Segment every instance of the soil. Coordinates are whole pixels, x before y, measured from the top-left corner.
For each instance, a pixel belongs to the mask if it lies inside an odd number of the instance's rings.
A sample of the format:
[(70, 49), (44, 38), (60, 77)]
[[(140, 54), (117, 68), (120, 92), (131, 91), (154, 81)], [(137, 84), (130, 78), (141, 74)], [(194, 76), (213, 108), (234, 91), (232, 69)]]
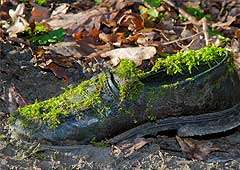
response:
[[(15, 140), (11, 138), (11, 134), (8, 130), (7, 124), (8, 110), (11, 104), (9, 98), (5, 97), (5, 100), (0, 98), (0, 169), (90, 169), (240, 169), (240, 128), (225, 133), (203, 137), (194, 138), (194, 140), (203, 143), (210, 144), (219, 150), (209, 153), (207, 158), (202, 161), (189, 159), (189, 155), (183, 153), (175, 138), (174, 133), (160, 134), (156, 137), (151, 138), (152, 142), (133, 152), (129, 157), (122, 153), (117, 156), (112, 155), (112, 146), (104, 147), (97, 147), (92, 144), (86, 145), (79, 145), (75, 144), (70, 146), (54, 146), (49, 148), (48, 145), (33, 143), (28, 143), (25, 141)], [(61, 80), (55, 77), (52, 73), (43, 71), (37, 67), (34, 67), (34, 63), (30, 62), (31, 58), (31, 51), (27, 50), (15, 45), (5, 44), (1, 42), (0, 45), (1, 52), (0, 79), (0, 96), (8, 96), (8, 88), (14, 84), (19, 93), (30, 103), (36, 100), (43, 100), (59, 94), (67, 85)], [(79, 67), (66, 69), (66, 71), (70, 78), (70, 84), (74, 84), (80, 82), (84, 76)]]

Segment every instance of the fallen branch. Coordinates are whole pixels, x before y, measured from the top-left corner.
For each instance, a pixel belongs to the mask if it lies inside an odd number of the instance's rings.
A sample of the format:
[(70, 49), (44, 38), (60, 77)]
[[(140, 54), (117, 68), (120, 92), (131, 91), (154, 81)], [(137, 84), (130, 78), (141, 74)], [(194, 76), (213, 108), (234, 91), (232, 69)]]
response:
[(209, 45), (209, 40), (208, 27), (206, 18), (204, 18), (200, 21), (202, 21), (203, 32), (204, 34), (206, 46)]
[(175, 3), (174, 3), (170, 0), (165, 0), (163, 1), (172, 7), (176, 10), (183, 16), (187, 18), (192, 24), (200, 26), (202, 24), (201, 21), (198, 20), (193, 16), (188, 13), (183, 9), (180, 7), (175, 5)]
[(195, 34), (190, 36), (178, 39), (168, 42), (161, 44), (164, 45), (168, 45), (182, 41), (190, 39), (199, 35), (203, 33), (204, 32), (199, 32)]

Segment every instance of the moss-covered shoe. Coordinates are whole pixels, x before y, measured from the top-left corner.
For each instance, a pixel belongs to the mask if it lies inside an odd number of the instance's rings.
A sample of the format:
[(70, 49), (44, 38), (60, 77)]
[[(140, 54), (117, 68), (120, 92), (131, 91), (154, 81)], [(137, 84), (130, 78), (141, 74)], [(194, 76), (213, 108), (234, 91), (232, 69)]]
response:
[[(185, 136), (202, 135), (220, 132), (228, 130), (240, 125), (240, 120), (239, 105), (235, 106), (240, 101), (240, 82), (230, 55), (226, 50), (216, 47), (206, 47), (199, 50), (182, 52), (158, 60), (151, 70), (144, 72), (136, 68), (132, 62), (123, 60), (117, 68), (110, 73), (102, 73), (91, 79), (83, 82), (76, 87), (67, 89), (63, 94), (45, 101), (35, 103), (21, 108), (16, 112), (11, 114), (11, 126), (14, 136), (25, 137), (30, 139), (45, 140), (56, 142), (60, 142), (66, 140), (77, 140), (83, 143), (88, 142), (93, 139), (103, 139), (108, 138), (147, 122), (152, 122), (158, 125), (158, 131), (173, 130), (177, 130), (179, 134)], [(152, 133), (151, 129), (145, 133)]]

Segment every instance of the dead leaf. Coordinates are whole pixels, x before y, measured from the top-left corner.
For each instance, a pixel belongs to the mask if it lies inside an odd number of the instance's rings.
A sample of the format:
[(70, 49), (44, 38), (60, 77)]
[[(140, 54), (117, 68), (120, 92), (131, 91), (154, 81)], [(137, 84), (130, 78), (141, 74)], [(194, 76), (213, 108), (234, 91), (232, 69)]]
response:
[(25, 30), (29, 25), (27, 21), (23, 18), (22, 17), (18, 17), (16, 21), (15, 20), (14, 25), (10, 26), (7, 30), (7, 33), (8, 31), (10, 37), (17, 37), (17, 33), (19, 33), (25, 31)]
[(9, 10), (10, 2), (6, 1), (4, 3), (3, 1), (1, 5), (0, 6), (0, 19), (3, 20), (9, 20), (7, 19), (11, 18), (9, 14)]
[[(0, 41), (4, 39), (5, 38), (4, 31), (1, 27), (0, 29)], [(1, 49), (0, 51), (0, 56), (3, 56), (1, 54)], [(0, 58), (1, 58), (2, 57), (0, 57)]]
[(144, 22), (143, 18), (139, 15), (134, 13), (127, 13), (123, 15), (117, 22), (118, 25), (119, 23), (119, 26), (123, 26), (128, 28), (128, 30), (135, 32), (136, 32), (144, 28)]
[(16, 9), (16, 10), (9, 9), (11, 10), (9, 10), (9, 14), (11, 17), (13, 25), (8, 28), (7, 31), (8, 32), (10, 37), (17, 37), (17, 33), (23, 32), (29, 24), (28, 23), (24, 18), (24, 14), (25, 6), (24, 4), (19, 4)]
[(120, 10), (124, 8), (130, 7), (130, 6), (134, 5), (134, 2), (133, 2), (126, 0), (112, 0), (110, 1), (106, 0), (106, 3), (110, 3), (108, 4), (112, 7), (114, 7), (114, 9)]
[(22, 107), (28, 104), (28, 103), (18, 91), (15, 85), (12, 85), (9, 89), (9, 93), (11, 93), (14, 98), (15, 98), (16, 102), (18, 105), (18, 107)]
[(108, 51), (105, 53), (101, 54), (101, 57), (106, 58), (104, 57), (109, 57), (111, 58), (111, 62), (113, 65), (114, 66), (118, 65), (121, 59), (127, 59), (131, 60), (136, 63), (137, 66), (141, 65), (143, 60), (149, 59), (153, 58), (156, 53), (157, 52), (155, 47), (148, 46), (150, 47), (136, 47), (120, 48), (109, 51)]
[(238, 29), (235, 31), (235, 35), (240, 41), (240, 29)]
[(231, 29), (229, 28), (232, 23), (236, 20), (236, 16), (228, 16), (227, 18), (227, 22), (219, 22), (212, 24), (212, 27), (220, 27), (226, 29)]
[(31, 12), (31, 16), (29, 21), (32, 22), (40, 22), (44, 20), (44, 19), (48, 19), (49, 17), (49, 9), (45, 7), (40, 6), (34, 3), (31, 3), (33, 7)]
[(97, 41), (97, 39), (99, 39), (100, 30), (99, 29), (94, 27), (95, 28), (93, 28), (89, 31), (88, 36), (89, 36), (93, 38)]
[(190, 159), (205, 160), (206, 158), (211, 152), (217, 151), (221, 150), (219, 148), (213, 147), (213, 144), (209, 142), (198, 141), (191, 139), (185, 138), (181, 138), (177, 136), (176, 135), (176, 139), (180, 146), (183, 152), (185, 152)]
[(23, 14), (25, 9), (25, 5), (22, 3), (23, 4), (19, 4), (15, 10), (10, 9), (9, 12), (9, 14), (13, 22), (15, 22), (19, 16), (24, 17)]
[(146, 145), (147, 144), (151, 143), (151, 140), (148, 139), (148, 140), (144, 138), (136, 138), (134, 141), (133, 147), (132, 145), (130, 148), (124, 153), (126, 153), (125, 157), (129, 157), (131, 155), (136, 151), (140, 149)]
[(66, 3), (63, 3), (63, 4), (56, 8), (52, 13), (50, 18), (54, 17), (58, 15), (62, 15), (66, 14), (67, 10), (69, 9), (70, 5)]
[(63, 78), (65, 83), (68, 84), (69, 80), (69, 78), (63, 68), (53, 62), (51, 62), (45, 66), (44, 69), (48, 69), (52, 71), (56, 77), (60, 78), (61, 79)]
[(101, 33), (100, 32), (99, 37), (103, 42), (113, 44), (115, 46), (120, 47), (123, 43), (127, 43), (127, 40), (124, 33), (120, 32), (115, 34), (109, 34)]
[(72, 35), (73, 39), (77, 42), (82, 40), (88, 36), (88, 32), (84, 31), (86, 30), (80, 30), (82, 31), (74, 32)]
[(158, 33), (153, 31), (149, 31), (151, 32), (142, 32), (138, 34), (140, 34), (137, 40), (137, 43), (140, 44), (144, 45), (148, 43), (152, 42), (156, 39), (160, 37)]
[(152, 139), (138, 138), (137, 138), (132, 141), (125, 141), (121, 143), (116, 146), (112, 146), (111, 153), (113, 154), (111, 155), (118, 156), (121, 154), (123, 154), (124, 157), (128, 157), (132, 155), (135, 151), (137, 151), (143, 147), (147, 144), (148, 144), (152, 142)]
[[(54, 44), (55, 45), (45, 46), (43, 47), (44, 49), (50, 51), (49, 53), (52, 54), (54, 53), (59, 54), (64, 57), (66, 61), (67, 60), (72, 59), (69, 57), (72, 57), (76, 59), (82, 59), (87, 56), (96, 51), (95, 46), (90, 44), (87, 40), (85, 40), (77, 43), (75, 42), (62, 42)], [(57, 57), (53, 57), (55, 58), (54, 60), (52, 56), (51, 58), (55, 61), (55, 59), (58, 60), (60, 59), (59, 56)], [(66, 62), (65, 60), (63, 63), (64, 66), (64, 62)]]
[[(53, 17), (47, 20), (47, 22), (53, 30), (54, 29), (63, 28), (63, 29), (68, 30), (69, 33), (80, 32), (84, 29), (82, 28), (88, 27), (92, 20), (94, 23), (97, 17), (102, 16), (107, 13), (107, 9), (105, 8), (97, 8), (99, 9), (94, 9), (86, 11), (80, 12), (76, 14), (71, 13), (67, 14), (62, 14), (56, 15)], [(91, 29), (85, 29), (89, 31)]]
[(233, 53), (239, 53), (240, 51), (240, 44), (238, 40), (236, 39), (232, 39), (231, 44), (231, 49)]
[(8, 110), (9, 113), (12, 113), (16, 111), (18, 109), (16, 108), (22, 107), (28, 104), (28, 102), (24, 98), (19, 92), (14, 84), (12, 84), (8, 89), (4, 91), (4, 93), (0, 96), (0, 100), (1, 99), (6, 103)]

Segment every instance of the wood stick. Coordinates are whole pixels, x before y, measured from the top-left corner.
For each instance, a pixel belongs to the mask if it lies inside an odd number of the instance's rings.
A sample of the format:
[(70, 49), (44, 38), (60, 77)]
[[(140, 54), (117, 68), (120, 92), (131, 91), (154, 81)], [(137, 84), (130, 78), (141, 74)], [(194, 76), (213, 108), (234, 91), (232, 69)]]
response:
[(201, 21), (197, 20), (196, 17), (193, 16), (186, 12), (185, 10), (180, 7), (175, 5), (175, 3), (174, 3), (170, 0), (165, 0), (163, 1), (172, 7), (176, 10), (182, 15), (188, 19), (192, 24), (199, 26), (202, 24)]
[(174, 40), (169, 42), (164, 43), (161, 45), (168, 45), (179, 42), (179, 41), (183, 41), (189, 39), (190, 39), (203, 33), (204, 32), (199, 32), (195, 34), (190, 36), (179, 39)]

